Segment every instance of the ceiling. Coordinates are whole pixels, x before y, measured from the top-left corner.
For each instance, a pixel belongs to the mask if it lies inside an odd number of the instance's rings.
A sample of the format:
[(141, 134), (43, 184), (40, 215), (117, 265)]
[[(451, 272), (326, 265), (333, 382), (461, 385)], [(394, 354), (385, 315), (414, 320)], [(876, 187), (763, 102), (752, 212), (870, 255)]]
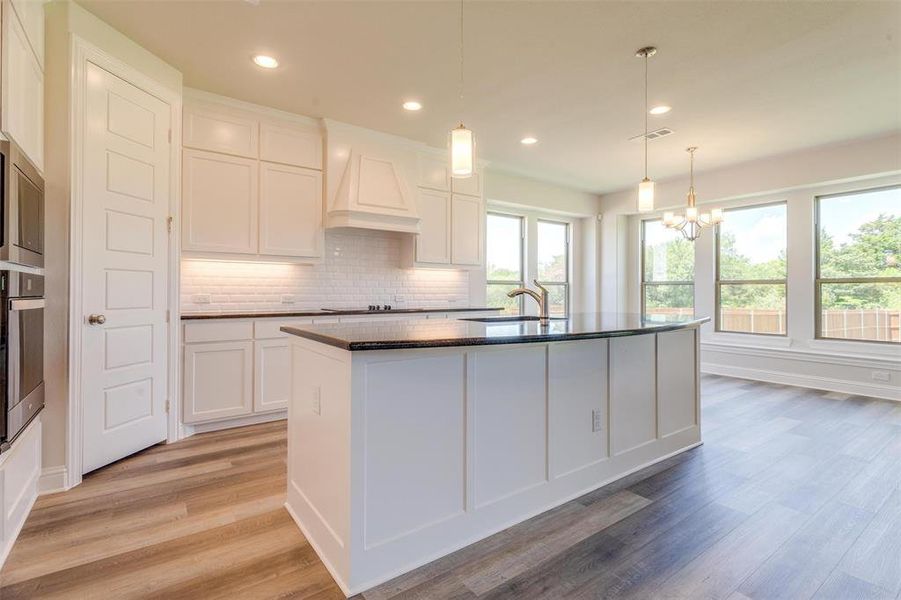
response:
[[(685, 146), (697, 145), (697, 171), (836, 142), (901, 130), (901, 2), (515, 2), (468, 0), (465, 5), (465, 96), (459, 99), (459, 2), (309, 1), (131, 1), (85, 0), (80, 4), (183, 72), (185, 85), (302, 114), (328, 117), (444, 147), (448, 130), (462, 118), (476, 134), (479, 154), (500, 168), (602, 194), (635, 184), (642, 178), (642, 144), (627, 139), (643, 131), (643, 65), (634, 50), (653, 43), (660, 52), (650, 60), (650, 103), (672, 105), (670, 114), (650, 117), (650, 128), (670, 127), (676, 134), (649, 143), (651, 178), (662, 179), (684, 174), (688, 166)], [(282, 63), (274, 72), (257, 68), (249, 58), (256, 53), (270, 53)], [(400, 104), (410, 98), (425, 104), (419, 113), (404, 112)], [(525, 135), (539, 138), (533, 147), (518, 143)]]

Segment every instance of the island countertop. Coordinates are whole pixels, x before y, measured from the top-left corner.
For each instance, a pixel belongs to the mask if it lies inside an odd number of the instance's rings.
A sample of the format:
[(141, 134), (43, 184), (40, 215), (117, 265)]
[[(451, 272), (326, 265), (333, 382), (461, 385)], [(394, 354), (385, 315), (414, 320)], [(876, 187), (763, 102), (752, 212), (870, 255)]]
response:
[(591, 339), (645, 334), (694, 327), (708, 321), (710, 317), (668, 316), (643, 317), (634, 313), (578, 313), (566, 318), (554, 318), (544, 327), (533, 317), (490, 317), (474, 319), (419, 321), (372, 322), (281, 327), (283, 332), (350, 351), (384, 350), (527, 343)]

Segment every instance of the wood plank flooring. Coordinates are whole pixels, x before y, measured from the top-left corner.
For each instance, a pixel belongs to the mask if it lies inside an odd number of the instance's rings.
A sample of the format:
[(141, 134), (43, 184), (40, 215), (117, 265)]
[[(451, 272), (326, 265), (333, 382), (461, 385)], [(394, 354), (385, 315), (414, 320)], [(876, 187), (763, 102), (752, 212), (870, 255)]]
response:
[[(901, 403), (705, 375), (702, 393), (704, 445), (641, 471), (362, 594), (354, 600), (551, 598), (762, 599), (901, 599)], [(286, 430), (282, 422), (200, 435), (173, 445), (155, 447), (90, 474), (79, 488), (39, 498), (0, 576), (0, 599), (35, 598), (344, 598), (318, 558), (284, 510)]]

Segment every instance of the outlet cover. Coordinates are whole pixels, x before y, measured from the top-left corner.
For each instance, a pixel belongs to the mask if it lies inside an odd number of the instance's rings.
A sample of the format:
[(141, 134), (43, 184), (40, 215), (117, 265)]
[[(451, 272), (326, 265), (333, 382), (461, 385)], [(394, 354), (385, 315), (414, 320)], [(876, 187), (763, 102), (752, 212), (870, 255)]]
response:
[(284, 304), (294, 304), (295, 302), (295, 295), (285, 294), (281, 296), (281, 303)]
[(191, 297), (192, 303), (197, 304), (211, 304), (211, 294), (196, 294)]
[(887, 371), (871, 371), (871, 378), (876, 381), (885, 382), (890, 382), (890, 373)]
[(599, 432), (603, 430), (603, 413), (598, 410), (592, 410), (592, 432)]

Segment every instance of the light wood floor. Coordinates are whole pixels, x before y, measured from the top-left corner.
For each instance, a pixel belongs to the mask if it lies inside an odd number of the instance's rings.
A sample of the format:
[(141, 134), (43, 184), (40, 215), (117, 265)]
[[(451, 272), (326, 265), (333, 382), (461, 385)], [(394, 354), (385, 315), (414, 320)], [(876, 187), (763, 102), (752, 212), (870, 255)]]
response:
[[(703, 445), (555, 509), (365, 593), (361, 600), (509, 598), (722, 598), (729, 599), (879, 598), (901, 600), (901, 404), (718, 377), (703, 377)], [(285, 426), (279, 423), (201, 435), (173, 445), (155, 447), (89, 475), (76, 490), (39, 498), (0, 576), (0, 598), (339, 598), (343, 596), (282, 507), (285, 487)]]

